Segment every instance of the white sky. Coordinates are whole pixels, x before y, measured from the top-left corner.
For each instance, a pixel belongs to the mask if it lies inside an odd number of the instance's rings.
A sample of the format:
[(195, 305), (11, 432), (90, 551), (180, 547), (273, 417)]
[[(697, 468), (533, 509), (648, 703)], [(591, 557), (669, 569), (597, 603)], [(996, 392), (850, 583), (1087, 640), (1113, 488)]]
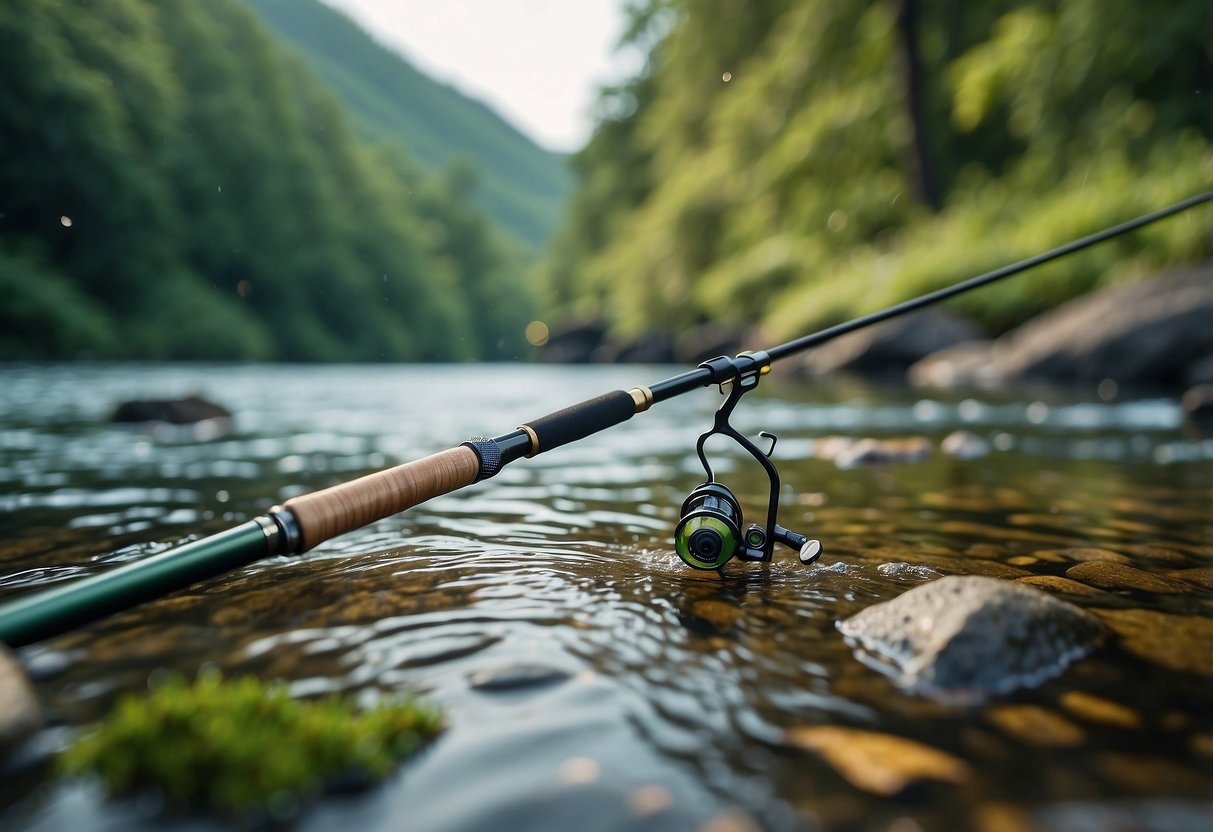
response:
[(624, 23), (623, 0), (323, 0), (351, 17), (382, 43), (400, 52), (423, 72), (486, 103), (539, 144), (551, 150), (572, 151), (584, 145), (593, 129), (589, 114), (599, 86), (625, 77), (638, 66), (635, 59), (613, 53)]

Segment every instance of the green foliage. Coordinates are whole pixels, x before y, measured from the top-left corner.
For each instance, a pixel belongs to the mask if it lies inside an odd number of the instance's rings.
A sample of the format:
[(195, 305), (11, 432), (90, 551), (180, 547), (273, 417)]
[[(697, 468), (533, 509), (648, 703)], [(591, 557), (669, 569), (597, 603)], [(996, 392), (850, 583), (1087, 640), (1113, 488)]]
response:
[(418, 210), (428, 225), (427, 239), (430, 254), (453, 274), (452, 294), (461, 299), (468, 319), (467, 340), (469, 353), (486, 359), (515, 359), (529, 352), (525, 337), (525, 328), (532, 315), (534, 304), (524, 270), (525, 255), (520, 246), (503, 237), (478, 211), (469, 209), (469, 198), (479, 186), (477, 170), (464, 161), (457, 161), (440, 175), (426, 182), (418, 191)]
[(270, 812), (319, 795), (335, 786), (360, 780), (378, 781), (442, 729), (439, 713), (413, 701), (389, 702), (359, 713), (343, 698), (297, 701), (280, 685), (265, 685), (251, 676), (228, 681), (214, 673), (201, 675), (192, 685), (179, 676), (168, 679), (144, 696), (126, 695), (102, 723), (64, 752), (59, 762), (66, 775), (98, 775), (110, 796), (121, 797), (146, 792), (158, 793), (173, 810), (213, 812), (230, 816)]
[[(104, 357), (311, 360), (460, 360), (500, 355), (472, 335), (483, 331), (520, 332), (530, 297), (522, 290), (495, 304), (485, 300), (494, 273), (514, 269), (515, 255), (484, 230), (471, 260), (441, 254), (442, 246), (486, 222), (469, 203), (473, 195), (434, 189), (422, 201), (407, 162), (362, 142), (336, 100), (297, 59), (283, 52), (249, 9), (235, 0), (201, 4), (180, 0), (118, 0), (106, 3), (66, 2), (0, 5), (0, 203), (0, 247), (37, 254), (37, 259), (0, 257), (0, 281), (24, 297), (0, 308), (5, 358), (66, 358), (85, 353)], [(65, 336), (71, 320), (85, 327), (74, 337)]]
[[(1213, 180), (1213, 39), (1213, 7), (1196, 0), (1172, 0), (1162, 7), (1123, 0), (961, 3), (956, 0), (811, 0), (744, 5), (714, 0), (653, 0), (633, 8), (632, 38), (652, 45), (644, 74), (604, 94), (597, 133), (573, 162), (581, 179), (568, 219), (543, 267), (551, 316), (581, 317), (599, 310), (620, 331), (688, 329), (706, 321), (765, 324), (766, 337), (788, 337), (996, 267), (1199, 191)], [(1065, 263), (957, 303), (995, 333), (1086, 290), (1213, 254), (1206, 209), (1199, 215), (1139, 234)]]
[(301, 56), (333, 87), (358, 118), (360, 129), (369, 140), (402, 142), (418, 167), (436, 171), (462, 159), (475, 165), (480, 181), (474, 201), (504, 228), (533, 247), (549, 238), (572, 182), (561, 155), (541, 149), (483, 104), (425, 76), (396, 54), (377, 43), (341, 13), (316, 0), (245, 0), (265, 21), (299, 49)]
[(32, 255), (12, 255), (0, 249), (0, 297), (6, 298), (5, 326), (0, 329), (0, 361), (17, 358), (36, 359), (82, 355), (104, 357), (117, 352), (107, 317), (89, 298), (82, 295), (72, 283)]
[[(766, 319), (766, 336), (777, 339), (790, 338), (945, 286), (1057, 246), (1093, 231), (1192, 195), (1192, 182), (1211, 173), (1206, 144), (1193, 137), (1162, 143), (1150, 159), (1135, 165), (1122, 158), (1109, 158), (1073, 174), (1044, 193), (1016, 186), (1014, 177), (990, 183), (972, 193), (957, 197), (941, 214), (927, 217), (875, 245), (862, 245), (827, 266), (828, 279), (803, 281), (775, 298)], [(1198, 218), (1183, 218), (1113, 241), (950, 302), (959, 311), (970, 316), (992, 334), (1000, 333), (1031, 317), (1094, 288), (1150, 275), (1164, 268), (1198, 261), (1209, 254), (1208, 229)], [(1103, 199), (1104, 194), (1121, 194), (1116, 200)]]

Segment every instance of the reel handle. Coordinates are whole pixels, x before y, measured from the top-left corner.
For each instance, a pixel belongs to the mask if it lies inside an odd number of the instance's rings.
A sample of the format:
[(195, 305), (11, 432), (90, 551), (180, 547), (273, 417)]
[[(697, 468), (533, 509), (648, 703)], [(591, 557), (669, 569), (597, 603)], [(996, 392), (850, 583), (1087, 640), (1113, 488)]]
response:
[(774, 539), (788, 547), (798, 551), (800, 560), (805, 565), (810, 565), (822, 555), (822, 547), (821, 542), (815, 539), (810, 539), (805, 536), (776, 525), (773, 532)]

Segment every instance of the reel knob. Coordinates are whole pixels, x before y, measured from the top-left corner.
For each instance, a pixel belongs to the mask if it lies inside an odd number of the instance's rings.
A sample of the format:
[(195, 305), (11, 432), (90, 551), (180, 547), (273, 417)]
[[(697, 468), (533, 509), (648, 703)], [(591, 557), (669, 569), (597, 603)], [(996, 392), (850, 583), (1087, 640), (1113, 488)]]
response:
[(799, 558), (802, 564), (809, 565), (816, 561), (822, 555), (822, 544), (817, 539), (809, 539), (801, 547), (799, 551)]
[(811, 539), (777, 525), (775, 529), (775, 539), (786, 546), (798, 551), (799, 558), (802, 564), (809, 565), (818, 559), (822, 553), (822, 545), (819, 540)]

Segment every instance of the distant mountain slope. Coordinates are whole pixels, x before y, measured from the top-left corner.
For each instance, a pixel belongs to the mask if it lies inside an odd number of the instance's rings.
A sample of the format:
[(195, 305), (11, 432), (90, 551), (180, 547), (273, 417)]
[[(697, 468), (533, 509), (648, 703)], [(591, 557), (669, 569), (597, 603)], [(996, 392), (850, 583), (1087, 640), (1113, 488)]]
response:
[(377, 43), (348, 17), (316, 0), (245, 0), (271, 27), (292, 43), (350, 107), (367, 139), (402, 141), (414, 162), (432, 171), (461, 156), (470, 160), (479, 173), (479, 202), (494, 219), (521, 239), (537, 247), (548, 238), (557, 220), (560, 207), (572, 186), (561, 155), (540, 148), (485, 105), (421, 73), (400, 56)]

